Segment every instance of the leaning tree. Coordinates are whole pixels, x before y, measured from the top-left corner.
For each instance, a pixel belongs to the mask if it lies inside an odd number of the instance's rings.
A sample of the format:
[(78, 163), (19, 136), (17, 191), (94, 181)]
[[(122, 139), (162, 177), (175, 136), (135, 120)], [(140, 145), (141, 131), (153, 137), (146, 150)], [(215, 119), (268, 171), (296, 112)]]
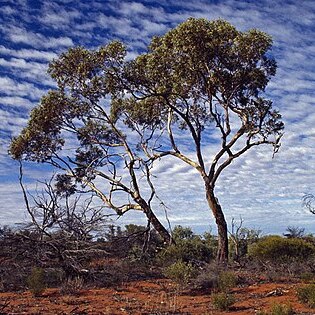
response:
[[(278, 151), (279, 143), (284, 127), (279, 112), (272, 107), (272, 102), (263, 95), (270, 78), (276, 73), (276, 63), (270, 53), (272, 41), (269, 35), (255, 29), (244, 32), (239, 31), (226, 21), (220, 20), (211, 21), (191, 18), (162, 36), (153, 38), (147, 52), (125, 64), (121, 80), (121, 100), (115, 113), (127, 116), (129, 121), (140, 125), (162, 121), (167, 130), (168, 142), (161, 142), (161, 146), (151, 154), (150, 160), (154, 160), (170, 155), (183, 161), (198, 171), (204, 183), (206, 198), (217, 223), (219, 246), (217, 256), (218, 262), (226, 262), (228, 257), (228, 245), (227, 226), (224, 214), (215, 193), (215, 186), (222, 172), (236, 159), (252, 148), (266, 143), (273, 147), (274, 153)], [(195, 158), (191, 157), (191, 152), (187, 152), (181, 140), (183, 132), (187, 132), (191, 139), (191, 150), (194, 150)], [(205, 150), (215, 146), (214, 139), (219, 145), (216, 152), (212, 157)]]
[(119, 87), (119, 82), (126, 52), (124, 46), (118, 42), (113, 42), (94, 51), (90, 51), (81, 47), (71, 49), (52, 62), (49, 67), (50, 76), (57, 82), (57, 88), (47, 93), (41, 100), (40, 104), (32, 110), (28, 123), (19, 136), (13, 139), (10, 149), (11, 156), (16, 159), (21, 161), (25, 160), (49, 164), (58, 169), (59, 173), (57, 177), (56, 188), (59, 192), (68, 195), (85, 192), (97, 195), (106, 206), (112, 209), (120, 216), (131, 210), (143, 211), (149, 222), (167, 243), (171, 242), (170, 232), (162, 225), (152, 209), (153, 200), (157, 197), (151, 178), (152, 161), (147, 161), (146, 151), (149, 147), (140, 145), (155, 139), (157, 132), (160, 128), (158, 120), (141, 129), (130, 128), (123, 118), (119, 119), (110, 113), (111, 106), (119, 101), (115, 96)]

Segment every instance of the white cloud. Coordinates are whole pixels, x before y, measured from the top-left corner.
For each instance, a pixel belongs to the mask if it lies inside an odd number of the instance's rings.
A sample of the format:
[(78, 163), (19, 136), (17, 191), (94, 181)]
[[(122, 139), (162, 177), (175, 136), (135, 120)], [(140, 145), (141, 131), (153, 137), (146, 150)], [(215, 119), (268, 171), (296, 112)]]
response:
[[(2, 94), (13, 97), (27, 97), (31, 99), (36, 101), (43, 95), (45, 91), (39, 88), (33, 84), (27, 82), (19, 83), (12, 79), (8, 77), (0, 77), (0, 94)], [(4, 103), (6, 102), (4, 98), (0, 97), (0, 101)], [(15, 105), (11, 103), (10, 103), (8, 104)]]
[(166, 32), (168, 27), (166, 25), (159, 23), (153, 22), (149, 20), (144, 19), (141, 23), (143, 28), (143, 31), (149, 35), (160, 35), (164, 32)]
[(52, 61), (52, 60), (57, 58), (58, 54), (55, 53), (50, 51), (43, 51), (32, 49), (18, 49), (20, 50), (9, 49), (3, 46), (0, 46), (0, 55), (7, 57), (15, 57), (23, 59), (32, 59), (46, 61)]
[(44, 2), (41, 11), (41, 15), (39, 18), (39, 22), (53, 28), (58, 29), (63, 29), (69, 27), (70, 24), (75, 22), (75, 19), (80, 18), (85, 14), (79, 11), (72, 7), (65, 7), (64, 5), (60, 5), (56, 3), (48, 2)]
[(132, 16), (136, 14), (146, 13), (148, 12), (148, 8), (143, 4), (139, 2), (131, 2), (125, 3), (127, 2), (122, 2), (120, 3), (120, 7), (119, 9), (121, 13), (128, 16)]
[[(22, 117), (21, 118), (21, 114), (18, 110), (13, 112), (6, 110), (4, 110), (0, 108), (0, 112), (1, 130), (8, 132), (10, 136), (11, 136), (17, 136), (22, 129), (22, 128), (26, 126), (27, 120), (26, 118)], [(10, 140), (10, 137), (8, 139), (7, 137), (2, 140), (4, 142), (1, 144), (7, 146)], [(2, 154), (6, 155), (7, 150), (3, 151), (2, 150)], [(3, 169), (4, 173), (7, 170)]]
[(7, 96), (6, 97), (2, 97), (0, 98), (0, 102), (5, 105), (13, 107), (17, 107), (22, 108), (20, 107), (30, 108), (34, 106), (34, 104), (28, 100), (28, 99), (16, 96), (11, 97)]
[(7, 59), (3, 58), (0, 58), (0, 67), (3, 67), (4, 73), (11, 74), (16, 77), (20, 79), (32, 81), (38, 85), (44, 85), (52, 87), (55, 87), (55, 83), (48, 77), (47, 73), (48, 64), (31, 61), (26, 60), (21, 58), (11, 58)]
[(14, 9), (7, 5), (2, 6), (0, 8), (0, 12), (6, 15), (11, 15), (15, 13), (16, 11)]
[(125, 36), (140, 37), (140, 31), (136, 28), (132, 26), (131, 20), (124, 18), (118, 17), (108, 16), (102, 13), (98, 16), (98, 22), (100, 25), (106, 29), (110, 29), (114, 36)]
[(24, 44), (32, 47), (36, 49), (40, 49), (43, 48), (47, 49), (49, 48), (58, 49), (67, 47), (74, 46), (72, 39), (67, 36), (54, 37), (50, 36), (46, 36), (40, 33), (31, 31), (17, 26), (13, 26), (9, 27), (2, 27), (2, 30), (6, 37), (13, 43), (20, 44)]

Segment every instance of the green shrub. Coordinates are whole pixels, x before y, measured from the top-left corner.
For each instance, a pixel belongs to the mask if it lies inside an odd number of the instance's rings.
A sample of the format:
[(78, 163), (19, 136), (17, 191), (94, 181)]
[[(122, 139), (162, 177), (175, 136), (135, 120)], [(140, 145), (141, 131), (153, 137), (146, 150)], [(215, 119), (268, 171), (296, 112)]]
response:
[(234, 273), (227, 271), (223, 271), (219, 273), (218, 282), (218, 284), (219, 290), (226, 293), (227, 292), (231, 289), (236, 286), (237, 280), (236, 282), (236, 277)]
[(176, 243), (162, 249), (157, 256), (157, 262), (165, 266), (175, 262), (179, 260), (186, 262), (192, 262), (197, 261), (210, 262), (214, 258), (216, 250), (213, 240), (207, 234), (204, 238), (200, 236), (193, 233), (190, 228), (185, 228), (178, 226), (174, 228), (173, 234), (173, 238)]
[(291, 258), (304, 260), (315, 253), (315, 247), (311, 244), (301, 239), (292, 238), (288, 239), (280, 236), (268, 236), (261, 239), (256, 243), (249, 247), (249, 255), (254, 258), (257, 258), (263, 260), (269, 260), (273, 262), (282, 262), (287, 260)]
[(221, 292), (222, 293), (218, 293), (212, 294), (212, 303), (215, 309), (223, 311), (225, 311), (229, 310), (230, 306), (231, 306), (235, 303), (235, 299), (232, 295), (227, 293)]
[(315, 284), (311, 284), (304, 287), (302, 287), (297, 289), (297, 294), (299, 301), (308, 305), (309, 307), (314, 308), (315, 308)]
[(314, 274), (311, 272), (306, 272), (308, 271), (301, 273), (300, 275), (300, 279), (305, 282), (309, 282), (314, 280)]
[(184, 227), (180, 225), (176, 225), (178, 226), (175, 226), (172, 232), (172, 236), (175, 241), (182, 240), (186, 240), (194, 238), (195, 236), (194, 232), (192, 231), (190, 227)]
[(185, 286), (189, 283), (190, 279), (196, 275), (196, 269), (190, 263), (186, 263), (182, 261), (178, 261), (164, 269), (164, 274), (166, 277), (171, 279), (181, 286)]
[(41, 296), (45, 289), (44, 272), (45, 271), (41, 268), (33, 268), (30, 275), (28, 276), (27, 280), (27, 284), (31, 293), (36, 297)]
[(293, 315), (294, 313), (293, 309), (291, 305), (279, 304), (277, 304), (277, 303), (273, 305), (271, 311), (270, 310), (270, 315)]
[(259, 315), (293, 315), (294, 313), (294, 312), (293, 308), (289, 305), (274, 303), (270, 311), (269, 312), (265, 311), (260, 311), (255, 314)]

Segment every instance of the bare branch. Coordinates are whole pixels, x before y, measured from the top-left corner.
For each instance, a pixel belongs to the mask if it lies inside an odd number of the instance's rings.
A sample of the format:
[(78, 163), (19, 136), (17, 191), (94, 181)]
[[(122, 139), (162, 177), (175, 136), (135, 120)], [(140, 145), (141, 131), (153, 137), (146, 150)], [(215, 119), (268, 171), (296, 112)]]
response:
[(175, 152), (180, 153), (175, 143), (174, 137), (173, 134), (171, 127), (173, 116), (173, 112), (172, 108), (169, 108), (168, 113), (167, 129), (169, 137), (172, 147)]
[(315, 200), (315, 196), (312, 194), (305, 194), (302, 199), (303, 203), (303, 206), (307, 208), (312, 214), (315, 214), (315, 205), (314, 207)]

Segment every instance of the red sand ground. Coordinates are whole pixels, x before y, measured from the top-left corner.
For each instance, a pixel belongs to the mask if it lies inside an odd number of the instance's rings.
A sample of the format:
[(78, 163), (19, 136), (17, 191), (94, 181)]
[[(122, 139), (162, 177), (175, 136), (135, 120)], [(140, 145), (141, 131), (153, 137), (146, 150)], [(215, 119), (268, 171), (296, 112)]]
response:
[[(298, 302), (296, 294), (296, 288), (304, 284), (279, 282), (280, 283), (259, 283), (241, 288), (235, 288), (233, 292), (236, 302), (231, 308), (229, 312), (221, 312), (214, 310), (211, 300), (211, 292), (194, 292), (184, 291), (179, 293), (174, 284), (167, 280), (162, 279), (160, 280), (131, 282), (116, 288), (83, 290), (78, 295), (61, 295), (58, 289), (47, 289), (41, 297), (37, 298), (32, 297), (30, 292), (12, 293), (0, 293), (0, 314), (55, 314), (75, 314), (79, 315), (88, 314), (143, 314), (152, 315), (181, 314), (194, 314), (211, 315), (236, 314), (241, 315), (250, 314), (254, 314), (259, 310), (267, 310), (275, 303), (290, 304), (297, 314), (315, 314), (315, 311), (305, 306)], [(8, 306), (4, 306), (7, 302)]]

